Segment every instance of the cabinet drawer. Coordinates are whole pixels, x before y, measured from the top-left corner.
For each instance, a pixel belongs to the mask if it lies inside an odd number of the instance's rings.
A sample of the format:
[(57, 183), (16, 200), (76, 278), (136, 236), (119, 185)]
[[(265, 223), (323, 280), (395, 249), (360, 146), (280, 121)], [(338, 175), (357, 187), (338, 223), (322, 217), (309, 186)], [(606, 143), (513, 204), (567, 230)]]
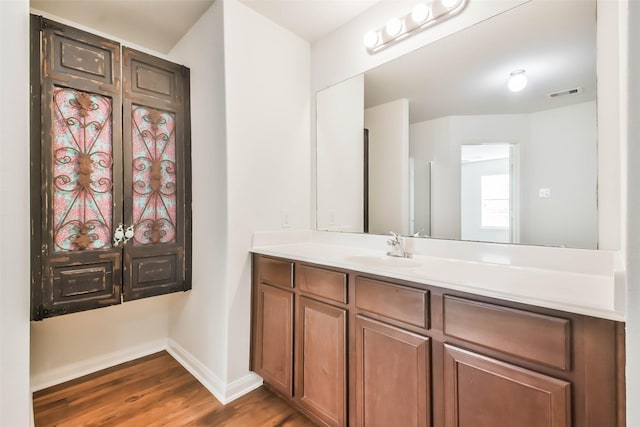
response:
[(312, 295), (322, 297), (345, 304), (347, 303), (347, 274), (345, 273), (304, 265), (299, 265), (296, 270), (296, 282), (300, 290)]
[(293, 262), (281, 260), (260, 256), (258, 259), (258, 277), (260, 282), (287, 288), (294, 288), (293, 277)]
[(355, 294), (355, 302), (356, 306), (359, 310), (364, 311), (408, 324), (428, 329), (428, 298), (429, 292), (425, 290), (417, 289), (380, 281), (358, 277), (355, 284), (356, 289)]
[(569, 320), (500, 306), (492, 304), (478, 302), (450, 296), (444, 296), (444, 334), (453, 337), (540, 364), (563, 370), (570, 370), (570, 352), (571, 332)]

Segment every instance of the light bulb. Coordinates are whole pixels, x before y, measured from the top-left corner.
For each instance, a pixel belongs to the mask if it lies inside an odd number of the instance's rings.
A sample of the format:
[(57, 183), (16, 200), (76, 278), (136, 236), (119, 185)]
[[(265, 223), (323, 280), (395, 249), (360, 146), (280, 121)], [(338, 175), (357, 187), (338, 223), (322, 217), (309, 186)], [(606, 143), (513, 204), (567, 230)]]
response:
[(402, 28), (402, 24), (400, 20), (396, 18), (389, 20), (386, 25), (386, 31), (389, 36), (394, 37), (398, 36), (401, 32)]
[(411, 15), (412, 19), (415, 23), (420, 24), (427, 20), (430, 14), (430, 10), (428, 6), (424, 3), (420, 3), (415, 6), (412, 11)]
[(523, 90), (527, 85), (528, 80), (525, 74), (525, 70), (517, 70), (510, 73), (510, 78), (508, 82), (508, 88), (513, 92), (518, 92)]
[(452, 9), (459, 4), (460, 0), (441, 0), (442, 5), (446, 8), (448, 9)]
[(379, 37), (377, 31), (369, 31), (364, 35), (363, 40), (364, 46), (370, 49), (374, 48), (378, 43), (379, 39)]

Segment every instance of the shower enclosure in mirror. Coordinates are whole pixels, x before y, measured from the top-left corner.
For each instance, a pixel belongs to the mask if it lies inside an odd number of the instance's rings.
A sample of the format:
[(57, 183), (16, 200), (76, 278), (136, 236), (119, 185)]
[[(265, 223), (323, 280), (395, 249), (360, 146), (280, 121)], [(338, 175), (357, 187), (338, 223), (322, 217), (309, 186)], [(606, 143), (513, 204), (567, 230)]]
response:
[[(597, 201), (596, 0), (549, 1), (533, 0), (317, 93), (317, 229), (322, 230), (385, 234), (391, 231), (427, 237), (597, 249), (598, 225)], [(507, 87), (511, 73), (526, 77), (526, 87), (516, 93)]]

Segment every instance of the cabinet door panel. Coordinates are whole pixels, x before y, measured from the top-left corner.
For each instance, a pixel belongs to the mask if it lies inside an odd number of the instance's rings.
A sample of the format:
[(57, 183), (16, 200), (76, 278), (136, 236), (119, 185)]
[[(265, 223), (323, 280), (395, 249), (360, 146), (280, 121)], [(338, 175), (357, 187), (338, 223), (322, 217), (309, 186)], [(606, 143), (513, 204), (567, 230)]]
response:
[(265, 381), (288, 397), (293, 397), (293, 309), (294, 293), (268, 285), (259, 284), (257, 290), (255, 341), (254, 368), (257, 373), (263, 377)]
[(522, 427), (564, 427), (571, 426), (571, 390), (570, 383), (499, 361), (471, 352), (445, 345), (444, 373), (445, 377), (445, 415), (447, 427), (493, 427), (503, 425), (510, 425)]
[(356, 322), (356, 426), (377, 427), (399, 426), (408, 427), (429, 425), (430, 416), (430, 364), (429, 339), (425, 337), (358, 316)]
[(32, 59), (41, 61), (42, 75), (33, 78), (33, 116), (41, 119), (33, 126), (32, 163), (41, 167), (32, 167), (32, 220), (37, 226), (33, 228), (32, 271), (32, 317), (36, 319), (119, 303), (122, 279), (120, 265), (121, 249), (112, 245), (114, 225), (122, 221), (122, 210), (115, 208), (122, 197), (121, 168), (121, 97), (119, 93), (120, 69), (113, 64), (120, 55), (120, 48), (117, 43), (40, 18), (32, 18)]
[[(189, 152), (188, 117), (188, 88), (186, 84), (188, 69), (124, 47), (123, 54), (125, 98), (124, 105), (124, 209), (125, 225), (133, 227), (133, 239), (125, 248), (124, 300), (129, 300), (167, 293), (190, 288), (190, 229), (191, 225)], [(155, 280), (144, 280), (148, 275), (141, 270), (152, 264)]]
[(347, 337), (346, 310), (300, 296), (298, 307), (296, 371), (297, 382), (296, 396), (301, 405), (321, 419), (329, 426), (344, 426), (346, 422), (346, 343)]

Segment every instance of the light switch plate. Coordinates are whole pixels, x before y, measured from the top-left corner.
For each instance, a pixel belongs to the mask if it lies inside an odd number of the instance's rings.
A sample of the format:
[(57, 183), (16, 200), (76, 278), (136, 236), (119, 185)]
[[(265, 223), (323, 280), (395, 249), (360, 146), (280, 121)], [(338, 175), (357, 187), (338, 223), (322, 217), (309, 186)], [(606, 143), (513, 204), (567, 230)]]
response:
[(284, 208), (281, 212), (281, 224), (282, 228), (289, 228), (290, 226), (289, 218), (289, 214), (288, 210), (284, 210)]

